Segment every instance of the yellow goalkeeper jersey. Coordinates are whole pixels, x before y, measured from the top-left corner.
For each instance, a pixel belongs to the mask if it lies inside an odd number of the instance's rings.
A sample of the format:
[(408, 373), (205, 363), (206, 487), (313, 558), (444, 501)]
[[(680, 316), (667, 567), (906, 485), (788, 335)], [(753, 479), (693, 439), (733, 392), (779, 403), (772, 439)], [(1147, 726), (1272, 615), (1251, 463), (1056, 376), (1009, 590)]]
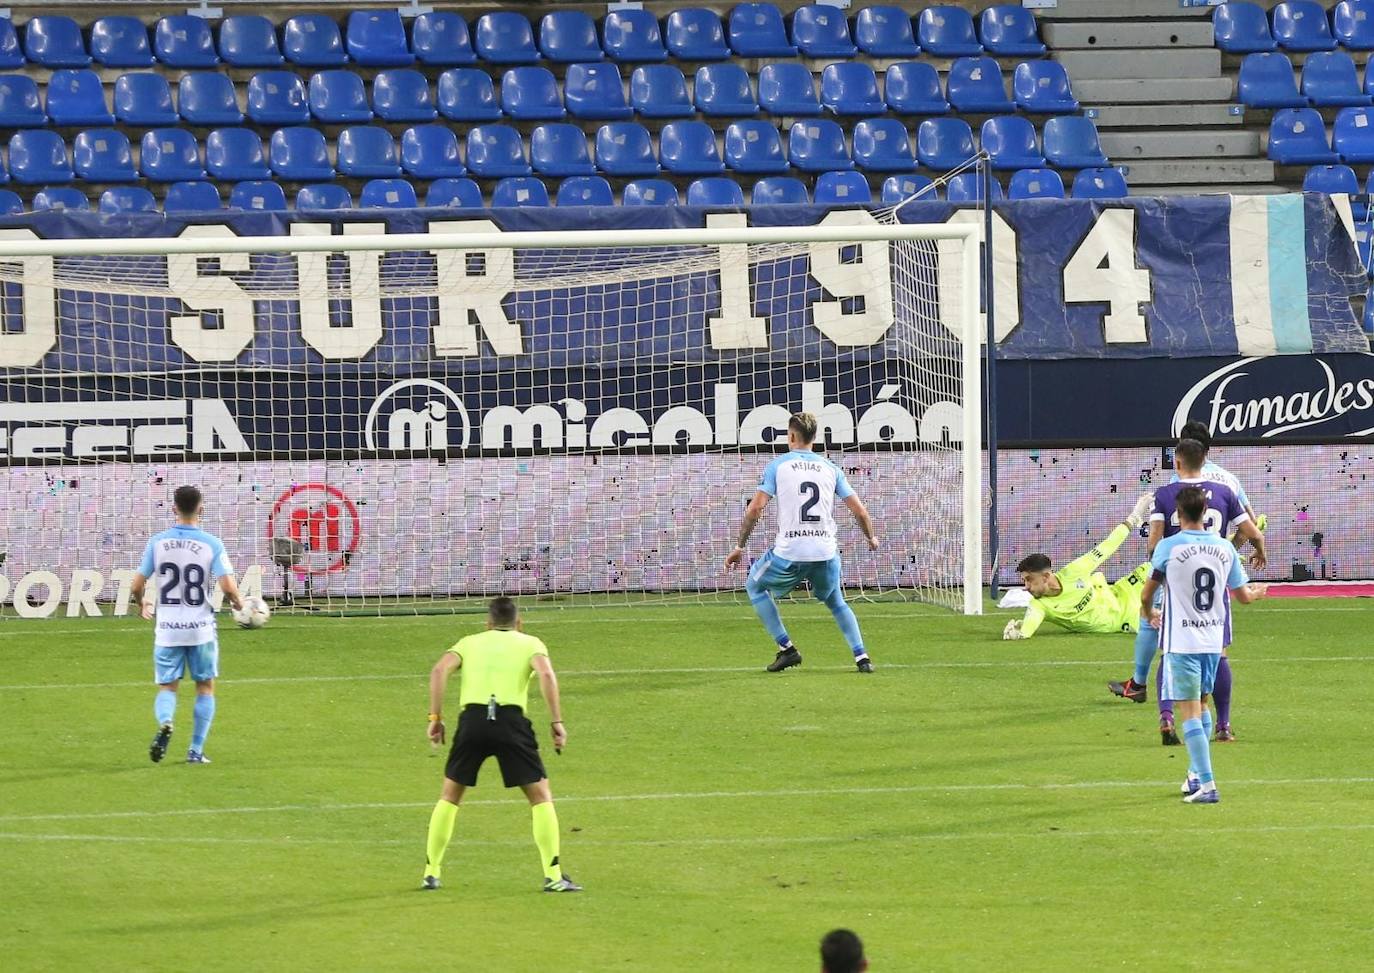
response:
[(1046, 619), (1072, 632), (1111, 633), (1136, 629), (1139, 617), (1142, 577), (1131, 583), (1140, 570), (1111, 586), (1097, 568), (1114, 554), (1130, 533), (1125, 524), (1120, 524), (1094, 548), (1055, 573), (1063, 590), (1057, 595), (1035, 598), (1027, 608), (1021, 627), (1023, 636), (1030, 637)]

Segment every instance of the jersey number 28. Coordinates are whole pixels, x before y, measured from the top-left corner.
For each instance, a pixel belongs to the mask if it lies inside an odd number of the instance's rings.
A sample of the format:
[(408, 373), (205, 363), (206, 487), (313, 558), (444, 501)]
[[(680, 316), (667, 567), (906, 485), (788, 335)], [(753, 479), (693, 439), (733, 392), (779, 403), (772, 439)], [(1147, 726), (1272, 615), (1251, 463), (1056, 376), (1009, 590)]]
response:
[(159, 573), (165, 580), (160, 589), (160, 604), (172, 606), (184, 604), (188, 606), (196, 607), (204, 604), (206, 599), (204, 568), (196, 564), (187, 565), (183, 571), (176, 563), (166, 562), (161, 565)]

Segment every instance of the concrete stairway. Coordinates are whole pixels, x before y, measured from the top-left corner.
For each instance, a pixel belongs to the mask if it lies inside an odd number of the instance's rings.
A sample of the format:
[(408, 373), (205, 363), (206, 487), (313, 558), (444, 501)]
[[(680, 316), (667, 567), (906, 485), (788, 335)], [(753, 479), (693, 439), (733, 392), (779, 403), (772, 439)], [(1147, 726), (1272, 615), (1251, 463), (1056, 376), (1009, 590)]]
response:
[(1278, 192), (1274, 164), (1265, 158), (1260, 133), (1243, 129), (1243, 113), (1233, 105), (1234, 81), (1223, 74), (1222, 55), (1214, 46), (1209, 8), (1181, 8), (1176, 0), (1059, 0), (1058, 7), (1039, 11), (1044, 38), (1070, 74), (1076, 96), (1098, 125), (1104, 150), (1115, 164), (1126, 166), (1133, 194), (1224, 192)]

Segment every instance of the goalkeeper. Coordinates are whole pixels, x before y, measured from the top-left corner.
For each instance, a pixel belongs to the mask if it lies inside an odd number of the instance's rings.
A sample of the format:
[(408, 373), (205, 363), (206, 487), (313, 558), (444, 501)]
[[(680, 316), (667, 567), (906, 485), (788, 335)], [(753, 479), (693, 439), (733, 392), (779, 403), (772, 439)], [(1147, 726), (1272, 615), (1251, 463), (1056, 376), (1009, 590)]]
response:
[(1017, 569), (1032, 600), (1023, 619), (1009, 621), (1002, 633), (1005, 640), (1031, 638), (1046, 618), (1071, 632), (1100, 633), (1136, 633), (1139, 624), (1142, 588), (1152, 569), (1148, 560), (1114, 584), (1109, 584), (1098, 569), (1140, 525), (1149, 512), (1154, 495), (1146, 492), (1139, 498), (1130, 514), (1098, 545), (1057, 572), (1051, 571), (1051, 559), (1043, 553), (1029, 555), (1018, 564)]

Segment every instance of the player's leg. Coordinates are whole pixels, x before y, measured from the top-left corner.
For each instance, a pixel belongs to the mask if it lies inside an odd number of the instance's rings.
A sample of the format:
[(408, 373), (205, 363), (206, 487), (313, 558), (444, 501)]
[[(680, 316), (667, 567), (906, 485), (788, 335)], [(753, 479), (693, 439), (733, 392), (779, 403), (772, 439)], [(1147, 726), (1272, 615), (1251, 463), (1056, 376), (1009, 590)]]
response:
[(558, 819), (547, 778), (521, 787), (531, 806), (533, 837), (539, 853), (544, 875), (543, 892), (573, 892), (582, 891), (582, 887), (574, 882), (562, 869), (560, 857), (560, 839)]
[(165, 755), (173, 730), (173, 724), (177, 703), (177, 691), (180, 680), (185, 674), (187, 657), (183, 647), (172, 647), (154, 646), (154, 677), (159, 689), (155, 696), (154, 711), (158, 729), (149, 747), (149, 757), (154, 762), (160, 762)]
[(791, 591), (797, 581), (792, 563), (775, 557), (770, 549), (751, 567), (746, 583), (746, 590), (751, 603), (767, 630), (779, 647), (774, 661), (767, 667), (768, 671), (775, 672), (801, 664), (801, 654), (791, 640), (782, 622), (773, 596), (774, 592), (785, 594)]
[(205, 764), (210, 762), (204, 754), (204, 746), (216, 711), (215, 680), (218, 676), (218, 649), (216, 641), (192, 647), (187, 653), (190, 673), (196, 684), (196, 700), (193, 713), (194, 719), (192, 737), (186, 758), (189, 763)]
[(1158, 647), (1158, 631), (1152, 628), (1140, 610), (1141, 591), (1145, 580), (1149, 577), (1151, 566), (1148, 562), (1138, 566), (1135, 570), (1112, 586), (1120, 602), (1126, 606), (1135, 606), (1135, 616), (1138, 620), (1133, 653), (1134, 666), (1132, 674), (1126, 682), (1109, 682), (1109, 690), (1115, 694), (1138, 703), (1146, 702), (1150, 666)]
[[(493, 753), (486, 732), (486, 721), (469, 715), (469, 710), (464, 710), (459, 717), (448, 757), (440, 796), (431, 814), (426, 845), (426, 864), (421, 888), (427, 890), (439, 889), (443, 859), (454, 830), (459, 805), (467, 788), (475, 786), (482, 763)], [(475, 710), (476, 717), (482, 717), (481, 710)]]
[(445, 776), (441, 790), (441, 795), (431, 814), (426, 843), (426, 863), (421, 889), (432, 890), (440, 887), (440, 875), (443, 859), (453, 834), (459, 805), (465, 791), (465, 786)]
[(501, 709), (496, 726), (499, 742), (495, 749), (505, 787), (521, 787), (531, 807), (533, 837), (538, 851), (544, 876), (543, 892), (574, 892), (583, 890), (561, 869), (559, 824), (546, 773), (531, 722), (517, 709)]
[(1216, 742), (1235, 742), (1235, 737), (1230, 724), (1230, 714), (1232, 694), (1232, 673), (1228, 658), (1224, 653), (1219, 662), (1213, 694), (1213, 699), (1216, 709)]
[(1217, 803), (1219, 799), (1212, 769), (1208, 728), (1203, 716), (1206, 711), (1206, 699), (1214, 685), (1219, 654), (1181, 655), (1171, 653), (1164, 658), (1179, 715), (1182, 719), (1183, 738), (1189, 754), (1190, 772), (1184, 790), (1191, 790), (1193, 779), (1197, 781), (1197, 787), (1183, 799), (1189, 803)]
[(842, 581), (841, 559), (837, 556), (828, 561), (815, 563), (809, 567), (809, 575), (815, 597), (824, 603), (831, 612), (851, 651), (859, 672), (873, 672), (872, 663), (865, 649), (857, 618), (844, 599)]
[(1181, 740), (1176, 731), (1174, 713), (1174, 702), (1163, 687), (1165, 672), (1162, 659), (1157, 669), (1155, 680), (1158, 701), (1159, 725), (1162, 746), (1180, 746)]

